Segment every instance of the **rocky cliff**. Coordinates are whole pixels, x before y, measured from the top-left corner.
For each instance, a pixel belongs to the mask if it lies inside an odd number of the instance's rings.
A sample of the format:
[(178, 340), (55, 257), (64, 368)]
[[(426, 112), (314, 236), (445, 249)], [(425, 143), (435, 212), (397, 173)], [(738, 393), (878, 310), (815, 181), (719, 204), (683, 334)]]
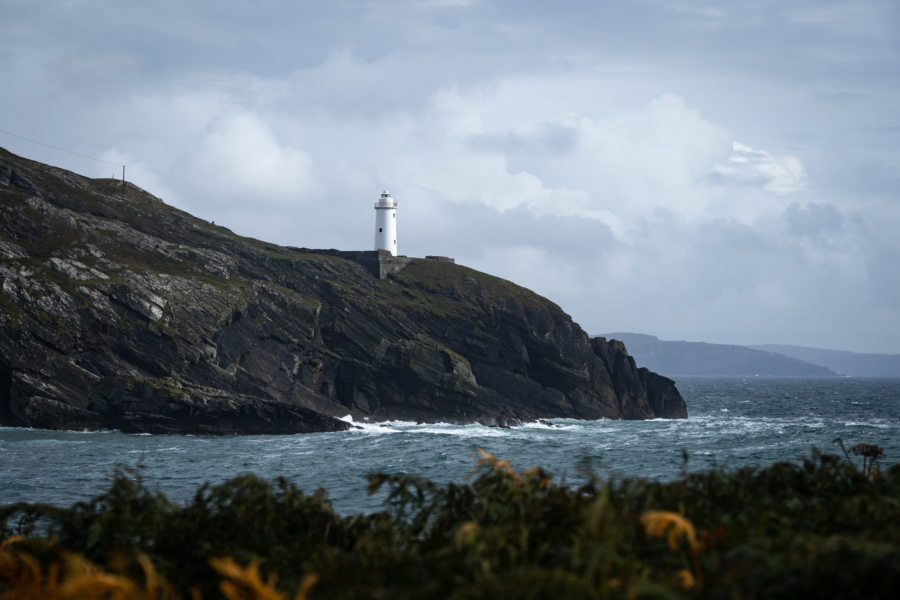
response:
[(514, 284), (464, 267), (435, 260), (415, 259), (400, 272), (380, 281), (357, 263), (336, 256), (300, 251), (242, 237), (167, 205), (141, 189), (112, 180), (91, 179), (18, 157), (0, 149), (0, 424), (52, 428), (114, 428), (126, 431), (224, 433), (300, 432), (338, 430), (349, 426), (338, 417), (508, 424), (548, 417), (601, 418), (686, 417), (686, 408), (672, 381), (636, 367), (621, 344), (590, 338), (554, 303)]

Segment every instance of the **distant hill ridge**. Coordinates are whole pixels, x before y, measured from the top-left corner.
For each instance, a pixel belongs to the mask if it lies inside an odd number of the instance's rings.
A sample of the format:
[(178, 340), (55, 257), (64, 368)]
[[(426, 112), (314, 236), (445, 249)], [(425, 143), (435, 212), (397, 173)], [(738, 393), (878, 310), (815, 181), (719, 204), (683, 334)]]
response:
[(741, 377), (752, 376), (787, 377), (818, 377), (839, 376), (838, 372), (820, 364), (815, 364), (771, 350), (757, 349), (736, 345), (727, 345), (702, 342), (672, 341), (661, 340), (656, 336), (633, 333), (617, 332), (600, 334), (604, 338), (621, 340), (639, 365), (669, 377), (680, 376)]
[(839, 373), (855, 377), (900, 377), (900, 355), (893, 354), (858, 353), (846, 351), (787, 345), (768, 344), (757, 346), (750, 346), (750, 348), (777, 353), (829, 368)]

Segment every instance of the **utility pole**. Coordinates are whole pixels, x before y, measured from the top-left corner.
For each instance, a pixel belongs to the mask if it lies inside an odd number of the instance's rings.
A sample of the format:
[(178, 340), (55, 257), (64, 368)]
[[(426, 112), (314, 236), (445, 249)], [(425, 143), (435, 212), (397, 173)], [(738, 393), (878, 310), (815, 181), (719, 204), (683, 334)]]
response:
[(126, 187), (125, 178), (125, 165), (122, 165), (122, 189), (123, 195), (125, 192), (125, 185)]

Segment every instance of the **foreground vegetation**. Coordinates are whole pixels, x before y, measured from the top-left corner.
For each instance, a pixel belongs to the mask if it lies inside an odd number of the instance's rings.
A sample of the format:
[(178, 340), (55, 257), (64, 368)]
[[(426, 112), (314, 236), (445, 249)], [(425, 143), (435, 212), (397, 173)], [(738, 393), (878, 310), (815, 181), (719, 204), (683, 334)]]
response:
[(477, 469), (466, 483), (440, 485), (414, 476), (379, 474), (369, 476), (370, 491), (387, 490), (384, 511), (369, 515), (337, 516), (322, 491), (307, 495), (283, 479), (270, 483), (248, 474), (215, 486), (205, 485), (182, 507), (145, 486), (136, 472), (119, 471), (104, 494), (69, 508), (24, 504), (0, 507), (0, 598), (263, 598), (555, 598), (893, 598), (900, 585), (900, 467), (877, 471), (878, 448), (862, 445), (850, 449), (865, 461), (814, 452), (800, 463), (778, 463), (766, 468), (686, 474), (671, 483), (629, 478), (593, 480), (578, 488), (556, 484), (543, 469), (515, 472), (508, 463), (481, 451)]

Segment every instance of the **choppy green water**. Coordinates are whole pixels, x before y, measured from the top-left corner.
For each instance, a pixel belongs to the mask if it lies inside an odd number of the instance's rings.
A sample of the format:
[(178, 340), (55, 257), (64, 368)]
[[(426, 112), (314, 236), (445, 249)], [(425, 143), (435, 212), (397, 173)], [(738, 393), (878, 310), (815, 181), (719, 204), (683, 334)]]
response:
[(689, 453), (689, 471), (716, 465), (727, 467), (762, 465), (781, 460), (798, 460), (815, 446), (826, 452), (839, 452), (831, 440), (840, 436), (848, 446), (864, 441), (885, 448), (884, 465), (900, 462), (900, 380), (844, 379), (685, 379), (677, 383), (688, 404), (689, 420), (597, 421), (553, 420), (553, 426), (531, 425), (510, 429), (448, 425), (418, 425), (411, 423), (361, 424), (362, 429), (339, 433), (221, 438), (48, 431), (0, 427), (0, 504), (18, 501), (43, 502), (66, 505), (103, 491), (116, 464), (140, 467), (146, 480), (175, 500), (186, 500), (206, 481), (218, 482), (248, 471), (269, 478), (285, 476), (309, 492), (324, 486), (335, 508), (342, 513), (376, 510), (381, 500), (366, 496), (365, 474), (378, 471), (415, 473), (436, 481), (462, 480), (473, 468), (477, 446), (508, 460), (518, 469), (541, 466), (573, 483), (581, 479), (578, 465), (587, 458), (598, 473), (671, 479), (683, 470), (682, 449)]

